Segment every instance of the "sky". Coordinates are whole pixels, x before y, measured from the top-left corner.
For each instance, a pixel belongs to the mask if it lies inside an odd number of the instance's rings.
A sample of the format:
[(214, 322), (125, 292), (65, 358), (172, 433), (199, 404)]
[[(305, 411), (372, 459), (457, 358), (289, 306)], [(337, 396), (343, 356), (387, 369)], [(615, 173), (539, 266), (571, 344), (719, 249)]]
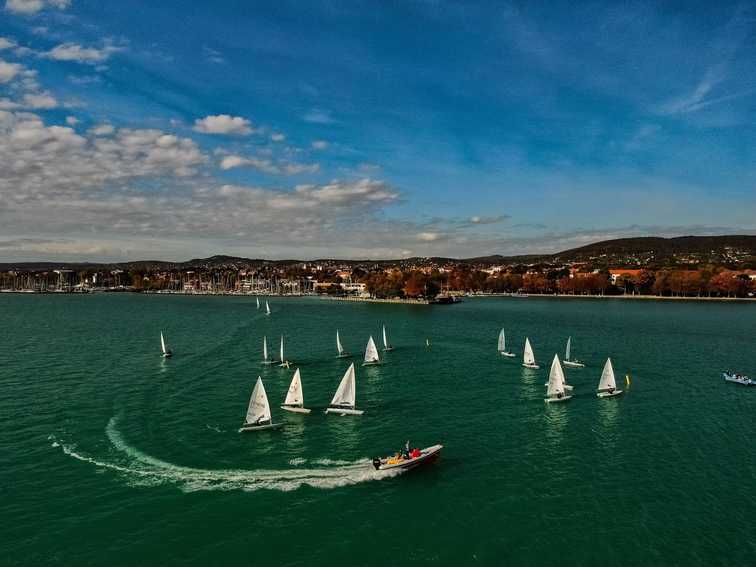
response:
[(601, 2), (285, 1), (0, 0), (0, 261), (120, 261), (140, 259), (185, 260), (219, 253), (254, 258), (393, 258), (436, 255), (458, 257), (554, 252), (609, 238), (653, 235), (756, 234), (756, 9), (752, 3), (702, 2)]

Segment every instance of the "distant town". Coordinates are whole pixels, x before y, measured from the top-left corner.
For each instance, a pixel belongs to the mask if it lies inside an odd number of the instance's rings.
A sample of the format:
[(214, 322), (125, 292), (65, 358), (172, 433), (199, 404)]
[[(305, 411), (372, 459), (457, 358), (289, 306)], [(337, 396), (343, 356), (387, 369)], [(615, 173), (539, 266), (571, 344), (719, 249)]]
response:
[(719, 237), (641, 238), (606, 241), (552, 255), (534, 256), (492, 256), (469, 259), (433, 258), (414, 258), (399, 260), (324, 260), (306, 261), (290, 260), (270, 261), (219, 256), (179, 263), (142, 261), (117, 264), (79, 264), (25, 263), (0, 265), (0, 291), (22, 293), (68, 293), (125, 292), (180, 294), (301, 295), (320, 295), (339, 298), (442, 302), (453, 302), (462, 295), (526, 294), (595, 295), (628, 295), (674, 297), (748, 298), (756, 293), (756, 236), (723, 236)]

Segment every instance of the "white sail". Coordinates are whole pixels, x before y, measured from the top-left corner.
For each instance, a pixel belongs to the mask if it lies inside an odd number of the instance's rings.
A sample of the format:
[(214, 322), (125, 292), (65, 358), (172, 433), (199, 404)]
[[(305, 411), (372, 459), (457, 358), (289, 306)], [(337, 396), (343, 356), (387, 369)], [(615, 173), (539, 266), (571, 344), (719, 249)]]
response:
[(557, 355), (555, 355), (550, 369), (549, 378), (547, 389), (547, 397), (555, 397), (560, 394), (564, 394), (564, 389), (565, 379), (563, 371)]
[(614, 372), (612, 363), (610, 358), (608, 358), (603, 369), (597, 391), (600, 392), (608, 391), (611, 389), (616, 389), (616, 380)]
[(330, 405), (333, 406), (354, 408), (356, 399), (355, 382), (355, 374), (354, 363), (352, 363), (345, 373), (333, 398)]
[(265, 303), (266, 307), (266, 315), (270, 315), (271, 313), (271, 311), (267, 299)]
[(503, 328), (502, 328), (499, 335), (498, 340), (498, 351), (504, 353), (502, 352), (506, 352), (506, 347), (505, 332)]
[(382, 335), (384, 350), (390, 350), (391, 348), (387, 338), (386, 328), (384, 324), (382, 327)]
[(162, 331), (160, 334), (161, 344), (161, 349), (163, 354), (166, 354), (167, 352), (166, 344), (164, 338)]
[(336, 342), (338, 354), (340, 355), (344, 354), (344, 350), (341, 342), (338, 329), (337, 328), (336, 335)]
[(280, 357), (280, 362), (284, 362), (285, 361), (284, 354), (284, 336), (282, 335), (281, 334), (280, 345), (279, 353)]
[(259, 297), (256, 297), (256, 308), (258, 309), (260, 308), (260, 304)]
[(271, 421), (271, 414), (267, 396), (261, 379), (259, 376), (253, 390), (250, 400), (245, 420), (245, 424), (263, 424)]
[(268, 351), (267, 340), (266, 336), (264, 336), (263, 341), (263, 358), (264, 362), (269, 360), (268, 355)]
[(568, 340), (566, 345), (565, 356), (565, 360), (568, 361), (570, 360), (571, 348), (571, 337), (568, 337)]
[(300, 374), (300, 370), (297, 368), (290, 384), (284, 404), (288, 406), (294, 406), (303, 407), (303, 394)]
[(535, 365), (535, 360), (532, 347), (528, 337), (526, 339), (523, 358), (523, 363), (527, 365)]
[(364, 363), (376, 363), (380, 361), (379, 354), (372, 336), (370, 336), (366, 349), (364, 357)]

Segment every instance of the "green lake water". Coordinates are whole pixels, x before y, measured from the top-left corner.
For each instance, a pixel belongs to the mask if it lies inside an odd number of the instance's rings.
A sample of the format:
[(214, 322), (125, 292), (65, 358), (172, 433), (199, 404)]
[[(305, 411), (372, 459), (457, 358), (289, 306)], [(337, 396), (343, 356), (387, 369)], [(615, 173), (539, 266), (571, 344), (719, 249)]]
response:
[[(756, 376), (756, 306), (748, 304), (567, 299), (471, 299), (454, 306), (414, 306), (271, 298), (271, 317), (255, 309), (254, 298), (123, 295), (77, 296), (0, 296), (0, 519), (0, 563), (11, 565), (464, 565), (753, 565), (756, 561), (756, 442), (756, 390), (722, 382), (720, 371), (730, 368)], [(395, 347), (381, 367), (357, 368), (357, 405), (363, 417), (323, 414), (349, 362), (334, 358), (337, 327), (347, 349), (361, 356), (370, 333), (377, 339), (384, 322)], [(436, 464), (395, 476), (374, 472), (368, 458), (397, 450), (407, 438), (420, 447), (442, 442), (444, 450)], [(300, 368), (308, 416), (279, 410), (294, 370), (260, 366), (262, 336), (267, 335), (274, 353), (283, 332), (289, 357)], [(573, 337), (573, 355), (587, 363), (586, 369), (565, 369), (575, 397), (566, 404), (543, 403), (548, 364), (556, 351), (562, 355), (568, 334)], [(262, 375), (280, 431), (238, 434), (256, 376)], [(606, 357), (611, 356), (620, 382), (630, 370), (632, 384), (624, 397), (599, 401), (594, 392)], [(525, 336), (530, 338), (542, 370), (526, 370), (519, 365)], [(518, 359), (506, 359), (496, 352), (497, 335), (503, 325)], [(159, 331), (163, 330), (175, 356), (168, 361), (159, 356)]]

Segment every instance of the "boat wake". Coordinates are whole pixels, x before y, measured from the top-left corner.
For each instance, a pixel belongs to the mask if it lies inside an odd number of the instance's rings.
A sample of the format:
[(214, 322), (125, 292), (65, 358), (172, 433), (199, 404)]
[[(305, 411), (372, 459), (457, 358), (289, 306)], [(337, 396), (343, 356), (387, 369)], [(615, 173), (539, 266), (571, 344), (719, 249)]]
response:
[(376, 471), (368, 458), (355, 461), (332, 461), (325, 459), (313, 461), (314, 466), (298, 466), (308, 462), (304, 459), (296, 459), (289, 462), (296, 468), (279, 470), (265, 469), (254, 470), (236, 469), (202, 469), (177, 465), (153, 457), (126, 443), (117, 428), (117, 419), (112, 417), (106, 428), (106, 434), (113, 447), (124, 457), (123, 462), (112, 462), (98, 459), (80, 452), (75, 445), (68, 444), (51, 436), (52, 446), (61, 449), (64, 454), (102, 469), (110, 470), (124, 477), (132, 486), (155, 486), (172, 484), (186, 492), (217, 490), (223, 491), (238, 490), (249, 491), (264, 490), (290, 491), (306, 486), (322, 489), (331, 489), (396, 476), (400, 471)]

